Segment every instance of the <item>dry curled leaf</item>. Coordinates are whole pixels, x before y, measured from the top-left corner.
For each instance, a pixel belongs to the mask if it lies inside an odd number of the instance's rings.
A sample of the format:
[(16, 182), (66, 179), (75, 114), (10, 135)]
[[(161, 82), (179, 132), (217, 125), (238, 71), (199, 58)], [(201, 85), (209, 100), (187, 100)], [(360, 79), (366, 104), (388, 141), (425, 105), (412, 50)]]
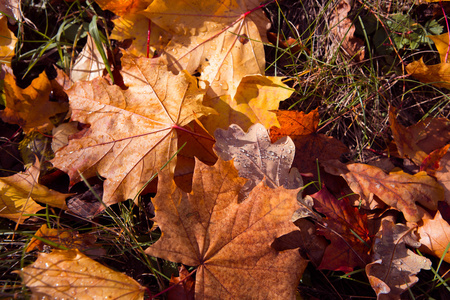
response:
[(195, 299), (240, 299), (244, 298), (261, 299), (273, 298), (282, 299), (293, 299), (299, 279), (307, 263), (296, 250), (277, 251), (270, 247), (275, 238), (297, 229), (290, 221), (291, 217), (297, 206), (296, 201), (297, 190), (287, 190), (281, 187), (274, 189), (268, 188), (261, 183), (252, 190), (248, 198), (238, 204), (239, 192), (246, 180), (238, 177), (238, 173), (231, 162), (225, 162), (220, 159), (211, 167), (197, 161), (194, 175), (192, 192), (188, 194), (181, 191), (167, 174), (160, 174), (158, 192), (153, 201), (155, 208), (155, 220), (161, 228), (162, 234), (161, 239), (144, 251), (149, 255), (192, 266), (198, 266), (196, 274)]
[(387, 174), (381, 169), (376, 167), (364, 164), (350, 164), (346, 165), (337, 161), (327, 161), (322, 164), (327, 172), (336, 175), (342, 176), (347, 182), (351, 189), (363, 199), (366, 200), (375, 195), (385, 203), (397, 209), (403, 213), (407, 221), (415, 222), (420, 220), (424, 214), (418, 208), (416, 202), (431, 210), (436, 210), (438, 201), (444, 201), (444, 190), (440, 184), (433, 178), (427, 175), (426, 172), (420, 172), (414, 175), (407, 174), (401, 171)]
[(66, 209), (65, 198), (71, 195), (69, 194), (63, 194), (50, 189), (38, 183), (38, 179), (40, 171), (40, 165), (38, 160), (37, 162), (27, 170), (8, 177), (4, 177), (0, 178), (0, 217), (4, 217), (12, 220), (18, 223), (23, 223), (27, 216), (23, 216), (23, 214), (33, 214), (44, 208), (40, 205), (35, 201), (62, 209)]
[(145, 288), (140, 285), (133, 279), (123, 274), (110, 269), (91, 259), (76, 249), (74, 250), (53, 250), (51, 254), (39, 253), (38, 259), (32, 264), (18, 271), (25, 285), (29, 287), (33, 294), (33, 299), (128, 299), (133, 300), (144, 299)]
[(105, 177), (103, 201), (108, 205), (136, 197), (141, 189), (152, 176), (171, 159), (177, 150), (177, 129), (186, 125), (197, 117), (213, 112), (213, 110), (202, 105), (204, 91), (197, 86), (197, 80), (185, 72), (174, 75), (167, 71), (164, 60), (156, 59), (136, 58), (124, 56), (122, 60), (122, 72), (124, 83), (129, 87), (125, 91), (115, 85), (111, 85), (104, 79), (98, 78), (88, 82), (76, 82), (68, 92), (72, 113), (72, 119), (91, 126), (83, 132), (78, 134), (81, 138), (71, 140), (67, 146), (59, 150), (52, 162), (54, 166), (68, 173), (73, 184), (81, 180), (80, 173), (87, 178), (99, 175)]
[(395, 224), (391, 221), (383, 220), (382, 227), (375, 239), (372, 256), (373, 262), (366, 266), (366, 273), (372, 287), (377, 294), (378, 299), (400, 299), (400, 295), (418, 281), (416, 274), (422, 269), (430, 270), (431, 266), (431, 261), (424, 257), (418, 255), (405, 247), (408, 245), (416, 248), (421, 244), (409, 236), (410, 232), (409, 228), (402, 224)]
[(45, 132), (50, 130), (54, 127), (49, 117), (68, 111), (68, 103), (64, 102), (61, 103), (48, 100), (52, 90), (52, 83), (47, 77), (46, 73), (42, 72), (39, 77), (33, 80), (30, 86), (24, 89), (17, 86), (15, 78), (11, 71), (6, 73), (4, 83), (4, 90), (6, 97), (6, 108), (0, 112), (0, 116), (4, 122), (20, 125), (25, 133), (36, 131)]
[(337, 200), (324, 186), (320, 191), (312, 195), (315, 200), (314, 208), (319, 212), (325, 215), (321, 226), (317, 227), (319, 233), (325, 236), (331, 243), (326, 249), (321, 263), (318, 269), (325, 269), (348, 272), (352, 271), (354, 267), (358, 266), (363, 267), (369, 262), (369, 254), (371, 241), (367, 223), (367, 216), (359, 212), (357, 208), (350, 205), (349, 199), (345, 198)]
[[(75, 62), (70, 70), (70, 78), (73, 82), (84, 80), (88, 81), (103, 75), (103, 71), (105, 68), (105, 64), (102, 59), (101, 55), (93, 39), (88, 32), (88, 36), (86, 44), (83, 49), (79, 54)], [(107, 50), (102, 46), (105, 52)]]

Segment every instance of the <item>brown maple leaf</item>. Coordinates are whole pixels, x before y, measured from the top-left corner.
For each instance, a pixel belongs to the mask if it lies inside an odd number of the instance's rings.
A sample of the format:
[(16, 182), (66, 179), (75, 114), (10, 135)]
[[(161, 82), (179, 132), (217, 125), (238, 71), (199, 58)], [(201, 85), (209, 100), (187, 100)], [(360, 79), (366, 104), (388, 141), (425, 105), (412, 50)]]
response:
[(194, 175), (192, 192), (188, 194), (181, 191), (167, 174), (160, 174), (158, 192), (153, 201), (155, 208), (155, 219), (162, 232), (160, 240), (146, 250), (147, 254), (192, 266), (198, 266), (195, 287), (195, 299), (240, 299), (244, 298), (261, 299), (273, 298), (282, 299), (293, 299), (298, 281), (307, 263), (295, 249), (278, 252), (270, 246), (276, 237), (297, 229), (290, 221), (292, 215), (296, 208), (296, 197), (298, 190), (287, 190), (283, 188), (271, 189), (261, 183), (255, 187), (245, 201), (238, 203), (239, 192), (246, 180), (238, 177), (238, 173), (231, 162), (225, 162), (220, 159), (211, 167), (197, 161)]
[(174, 75), (167, 71), (164, 60), (158, 59), (135, 58), (126, 56), (122, 60), (122, 77), (128, 89), (122, 90), (119, 86), (111, 85), (104, 79), (98, 78), (88, 82), (77, 82), (68, 91), (72, 113), (72, 119), (86, 124), (90, 124), (90, 128), (86, 129), (81, 138), (71, 140), (67, 146), (59, 150), (52, 162), (54, 166), (68, 173), (73, 183), (81, 180), (80, 174), (87, 178), (98, 175), (105, 176), (103, 201), (108, 205), (136, 197), (141, 189), (154, 174), (171, 159), (177, 150), (177, 130), (190, 131), (182, 128), (197, 117), (214, 112), (213, 110), (202, 105), (204, 91), (197, 86), (197, 80), (185, 72)]
[(347, 198), (336, 199), (324, 186), (320, 191), (312, 195), (315, 200), (314, 208), (319, 212), (325, 215), (322, 225), (317, 227), (319, 232), (332, 242), (326, 249), (321, 263), (318, 269), (325, 269), (348, 272), (352, 271), (354, 267), (358, 266), (363, 267), (369, 262), (369, 254), (371, 242), (367, 222), (367, 216), (359, 212), (357, 208), (352, 206)]

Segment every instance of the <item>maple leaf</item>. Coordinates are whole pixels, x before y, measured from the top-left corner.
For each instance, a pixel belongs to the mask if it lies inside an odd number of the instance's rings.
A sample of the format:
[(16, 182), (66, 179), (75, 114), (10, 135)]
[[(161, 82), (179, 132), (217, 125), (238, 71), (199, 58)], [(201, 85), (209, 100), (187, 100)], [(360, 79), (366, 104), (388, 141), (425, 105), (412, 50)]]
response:
[(327, 161), (322, 164), (327, 172), (336, 175), (340, 175), (345, 179), (352, 190), (364, 200), (370, 199), (372, 193), (381, 199), (383, 202), (397, 209), (403, 213), (407, 221), (415, 222), (420, 220), (424, 214), (418, 208), (416, 202), (432, 210), (436, 210), (438, 201), (444, 201), (444, 190), (440, 184), (433, 178), (427, 175), (426, 172), (420, 172), (414, 175), (407, 174), (402, 171), (387, 174), (381, 169), (377, 167), (358, 163), (346, 165), (337, 161)]
[[(70, 70), (70, 77), (73, 82), (84, 80), (88, 81), (103, 75), (103, 70), (105, 69), (105, 65), (103, 61), (100, 53), (91, 35), (88, 33), (86, 44), (83, 49), (79, 54), (75, 62)], [(102, 46), (106, 54), (106, 48), (102, 45)]]
[(289, 87), (282, 83), (283, 77), (273, 77), (258, 75), (248, 75), (243, 77), (237, 89), (234, 99), (227, 95), (217, 98), (207, 98), (204, 103), (209, 106), (220, 112), (220, 118), (213, 116), (209, 116), (203, 117), (201, 121), (210, 132), (214, 132), (218, 128), (226, 128), (231, 124), (236, 124), (246, 131), (253, 123), (261, 123), (266, 128), (279, 125), (276, 115), (272, 110), (278, 109), (279, 102), (288, 98), (294, 92)]
[(410, 231), (409, 228), (402, 224), (395, 224), (391, 221), (383, 220), (381, 229), (377, 234), (374, 243), (372, 257), (374, 261), (366, 266), (366, 273), (369, 279), (370, 284), (377, 294), (379, 299), (399, 299), (401, 294), (415, 284), (419, 280), (415, 275), (422, 269), (431, 269), (431, 261), (425, 257), (417, 255), (405, 247), (408, 245), (417, 248), (420, 244), (408, 235)]
[(9, 30), (8, 25), (8, 18), (2, 14), (0, 17), (0, 62), (9, 66), (12, 58), (15, 54), (15, 47), (17, 39), (13, 33)]
[(389, 118), (390, 126), (393, 136), (394, 141), (401, 157), (406, 157), (411, 159), (416, 165), (420, 165), (426, 157), (426, 153), (421, 149), (419, 148), (417, 144), (413, 138), (412, 133), (403, 126), (397, 121), (395, 116), (396, 110), (391, 106), (389, 110)]
[(257, 184), (263, 180), (268, 187), (274, 188), (282, 186), (289, 189), (295, 189), (303, 186), (300, 174), (294, 170), (289, 171), (294, 158), (295, 148), (294, 144), (289, 137), (280, 140), (275, 143), (271, 144), (266, 128), (261, 124), (253, 124), (246, 134), (238, 125), (232, 124), (227, 130), (217, 129), (215, 133), (216, 141), (214, 148), (217, 154), (225, 161), (233, 160), (234, 165), (239, 172), (239, 176), (245, 178), (249, 179), (242, 190), (248, 194)]
[(430, 83), (437, 87), (440, 87), (450, 89), (450, 64), (448, 60), (447, 54), (447, 50), (449, 42), (448, 32), (437, 36), (430, 35), (426, 36), (434, 41), (437, 49), (439, 53), (441, 59), (441, 63), (433, 65), (426, 65), (423, 61), (423, 57), (418, 61), (414, 61), (406, 66), (407, 73), (418, 79), (420, 81), (426, 83)]
[(4, 90), (6, 97), (6, 108), (0, 112), (0, 116), (4, 122), (20, 125), (26, 134), (32, 131), (49, 131), (54, 127), (49, 118), (57, 114), (68, 111), (68, 105), (65, 101), (61, 103), (49, 101), (49, 97), (52, 90), (52, 85), (45, 72), (42, 72), (39, 77), (33, 80), (30, 86), (24, 89), (17, 86), (14, 76), (11, 71), (6, 73), (4, 81)]
[(71, 140), (67, 146), (59, 150), (52, 161), (54, 166), (68, 173), (73, 183), (81, 180), (80, 173), (87, 178), (98, 175), (105, 176), (103, 201), (108, 205), (122, 201), (128, 198), (134, 198), (150, 178), (177, 152), (177, 129), (189, 131), (182, 128), (197, 117), (214, 112), (210, 109), (201, 105), (204, 91), (197, 86), (197, 80), (185, 72), (174, 75), (167, 70), (162, 59), (135, 58), (124, 55), (122, 62), (122, 73), (124, 82), (129, 89), (123, 90), (119, 86), (111, 85), (101, 77), (89, 82), (76, 82), (68, 92), (72, 113), (72, 119), (90, 125), (81, 138)]
[(35, 299), (90, 299), (103, 298), (117, 299), (121, 298), (126, 299), (144, 299), (145, 288), (140, 285), (133, 279), (119, 272), (114, 271), (93, 260), (82, 253), (78, 249), (72, 250), (53, 250), (51, 254), (39, 253), (38, 259), (32, 264), (18, 271), (25, 285), (30, 288)]
[(4, 177), (0, 178), (0, 217), (4, 217), (14, 221), (19, 224), (23, 223), (26, 218), (23, 214), (33, 214), (44, 208), (35, 201), (62, 209), (66, 209), (65, 198), (72, 194), (63, 194), (50, 189), (38, 183), (38, 179), (40, 171), (40, 165), (37, 159), (34, 165), (24, 172), (18, 173), (8, 177)]
[(417, 228), (417, 232), (419, 236), (419, 241), (421, 244), (420, 250), (424, 252), (435, 256), (439, 258), (443, 257), (446, 262), (450, 262), (450, 251), (445, 252), (450, 241), (450, 226), (448, 222), (442, 218), (440, 211), (437, 211), (434, 218), (423, 218), (423, 224)]
[(299, 190), (287, 190), (283, 188), (271, 189), (261, 183), (254, 188), (247, 199), (238, 204), (239, 192), (246, 180), (238, 177), (238, 173), (231, 162), (224, 162), (219, 158), (215, 165), (210, 167), (198, 161), (195, 167), (192, 192), (188, 194), (181, 191), (165, 173), (160, 173), (158, 193), (153, 200), (155, 208), (155, 219), (162, 232), (161, 238), (144, 252), (150, 255), (192, 266), (198, 266), (195, 287), (195, 299), (239, 299), (243, 298), (264, 299), (270, 298), (289, 299), (293, 298), (298, 281), (307, 263), (296, 250), (276, 251), (270, 245), (275, 238), (296, 229), (290, 219), (297, 205), (296, 196)]
[(162, 55), (167, 57), (171, 66), (177, 70), (186, 70), (190, 73), (201, 72), (200, 78), (209, 82), (211, 87), (207, 93), (213, 98), (227, 94), (233, 99), (238, 85), (246, 74), (264, 74), (265, 62), (263, 44), (266, 40), (265, 35), (269, 22), (263, 14), (258, 0), (243, 1), (239, 0), (233, 0), (226, 3), (216, 0), (200, 1), (154, 0), (142, 14), (148, 17), (152, 22), (173, 35), (172, 39), (165, 49)]
[(316, 160), (323, 161), (333, 159), (339, 159), (343, 153), (348, 152), (348, 148), (341, 142), (334, 138), (321, 134), (317, 133), (317, 129), (319, 122), (319, 115), (317, 109), (307, 114), (295, 111), (276, 111), (277, 117), (280, 123), (280, 128), (272, 127), (270, 130), (270, 135), (272, 142), (284, 136), (290, 136), (295, 144), (296, 152), (293, 166), (297, 168), (300, 173), (311, 173), (317, 175), (317, 165)]
[(348, 198), (344, 198), (340, 200), (336, 199), (324, 186), (320, 191), (312, 195), (315, 200), (314, 208), (319, 212), (326, 216), (322, 222), (325, 226), (317, 226), (319, 232), (332, 242), (326, 249), (321, 263), (318, 269), (325, 269), (348, 272), (352, 271), (354, 267), (358, 266), (363, 267), (369, 262), (369, 254), (371, 242), (367, 225), (367, 216), (360, 213), (356, 207), (351, 206)]

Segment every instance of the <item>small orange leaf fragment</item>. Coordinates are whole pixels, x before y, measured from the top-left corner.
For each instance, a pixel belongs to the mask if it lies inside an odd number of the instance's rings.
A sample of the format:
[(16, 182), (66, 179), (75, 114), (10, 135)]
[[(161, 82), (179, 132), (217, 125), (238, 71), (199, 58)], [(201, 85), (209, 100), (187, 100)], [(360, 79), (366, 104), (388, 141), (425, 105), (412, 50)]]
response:
[(145, 288), (140, 285), (133, 279), (121, 273), (112, 270), (88, 257), (78, 250), (53, 250), (51, 254), (39, 253), (38, 259), (32, 264), (18, 271), (23, 281), (31, 290), (35, 299), (66, 299), (70, 298), (83, 299), (103, 299), (107, 298), (112, 299), (118, 299), (120, 298), (133, 300), (144, 299)]
[(423, 225), (418, 227), (417, 232), (420, 237), (419, 241), (422, 245), (421, 244), (420, 250), (424, 252), (435, 256), (439, 258), (443, 256), (445, 261), (450, 263), (450, 251), (444, 252), (450, 241), (450, 227), (449, 223), (442, 218), (440, 211), (437, 211), (433, 219), (427, 218), (423, 218)]
[(15, 54), (15, 47), (17, 39), (13, 33), (9, 30), (7, 17), (1, 14), (0, 19), (0, 62), (9, 66), (12, 58)]

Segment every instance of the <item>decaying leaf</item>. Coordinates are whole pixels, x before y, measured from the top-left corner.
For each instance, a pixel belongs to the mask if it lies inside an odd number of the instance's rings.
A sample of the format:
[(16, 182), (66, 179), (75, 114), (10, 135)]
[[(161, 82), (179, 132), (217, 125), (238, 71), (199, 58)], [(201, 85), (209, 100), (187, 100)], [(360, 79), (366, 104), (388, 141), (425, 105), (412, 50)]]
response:
[(25, 251), (28, 252), (32, 251), (35, 249), (43, 250), (45, 244), (52, 246), (50, 243), (54, 243), (60, 246), (70, 249), (78, 249), (81, 251), (86, 250), (94, 245), (96, 238), (93, 234), (83, 234), (81, 235), (77, 232), (72, 230), (60, 229), (48, 228), (47, 224), (43, 224), (35, 234), (29, 243)]
[(333, 12), (330, 17), (330, 24), (329, 24), (331, 31), (335, 38), (335, 42), (340, 48), (348, 58), (353, 58), (357, 61), (363, 61), (365, 53), (364, 46), (364, 42), (360, 39), (354, 36), (355, 30), (355, 26), (351, 20), (347, 16), (350, 11), (352, 7), (352, 1), (348, 0), (341, 0), (333, 10)]
[(121, 273), (112, 270), (91, 259), (76, 249), (74, 250), (53, 250), (51, 254), (40, 253), (37, 260), (33, 264), (18, 271), (24, 282), (32, 291), (34, 299), (106, 299), (144, 299), (145, 288), (140, 285), (133, 279)]
[(423, 150), (419, 148), (413, 137), (411, 132), (397, 121), (396, 116), (395, 109), (392, 107), (390, 107), (389, 114), (389, 118), (390, 126), (393, 136), (394, 141), (397, 147), (397, 149), (401, 157), (409, 158), (417, 165), (421, 165), (421, 164), (427, 155)]
[(440, 211), (437, 211), (433, 219), (429, 218), (423, 218), (423, 225), (418, 227), (417, 232), (419, 236), (419, 241), (421, 244), (420, 250), (424, 252), (435, 256), (439, 258), (444, 257), (443, 259), (447, 262), (450, 262), (450, 251), (444, 252), (450, 242), (450, 226), (448, 222), (442, 218)]
[(331, 243), (326, 249), (321, 263), (318, 269), (325, 269), (348, 272), (353, 271), (353, 268), (357, 266), (364, 267), (369, 261), (369, 254), (371, 242), (367, 225), (367, 216), (360, 213), (356, 207), (351, 206), (349, 200), (345, 198), (338, 200), (324, 187), (320, 191), (312, 195), (315, 200), (314, 208), (326, 216), (323, 221), (324, 226), (317, 227), (319, 233), (324, 235)]
[(239, 172), (239, 176), (245, 178), (249, 179), (242, 190), (246, 195), (260, 182), (264, 179), (264, 183), (269, 187), (274, 188), (282, 186), (288, 189), (297, 189), (303, 185), (301, 176), (296, 169), (290, 170), (294, 158), (295, 150), (294, 142), (288, 137), (281, 139), (274, 143), (270, 142), (269, 136), (267, 131), (263, 125), (258, 123), (251, 126), (246, 134), (239, 126), (233, 124), (226, 130), (219, 129), (215, 131), (216, 141), (214, 149), (221, 158), (226, 161), (233, 160), (234, 165)]
[(52, 90), (52, 85), (45, 72), (42, 72), (39, 77), (33, 80), (30, 86), (24, 89), (17, 86), (15, 78), (11, 71), (6, 73), (4, 83), (4, 91), (6, 95), (6, 108), (0, 112), (0, 116), (4, 122), (20, 125), (26, 134), (34, 130), (42, 132), (49, 131), (54, 127), (49, 118), (57, 114), (68, 111), (68, 103), (64, 102), (61, 103), (49, 101), (49, 97)]
[(246, 296), (255, 299), (275, 298), (280, 299), (293, 299), (299, 279), (307, 263), (295, 249), (278, 252), (270, 246), (276, 237), (297, 230), (290, 220), (297, 206), (296, 197), (298, 190), (287, 190), (281, 187), (275, 189), (267, 188), (262, 182), (254, 188), (247, 199), (238, 204), (239, 192), (246, 180), (237, 176), (238, 172), (233, 166), (233, 162), (225, 162), (220, 159), (211, 167), (197, 161), (194, 175), (192, 192), (188, 194), (182, 192), (168, 176), (160, 173), (158, 193), (153, 200), (156, 215), (155, 219), (162, 232), (160, 240), (146, 250), (147, 254), (192, 266), (198, 266), (196, 274), (195, 299), (241, 299)]
[(141, 188), (161, 167), (167, 163), (177, 150), (177, 128), (184, 126), (197, 117), (213, 112), (212, 109), (202, 106), (204, 91), (197, 86), (197, 80), (185, 72), (174, 75), (166, 70), (165, 61), (158, 59), (136, 58), (124, 56), (122, 60), (122, 73), (124, 82), (128, 89), (124, 90), (115, 85), (111, 85), (104, 79), (98, 78), (88, 82), (77, 82), (67, 91), (72, 109), (72, 119), (85, 124), (90, 124), (90, 128), (86, 129), (81, 138), (71, 140), (67, 146), (59, 150), (52, 162), (54, 166), (68, 173), (73, 184), (81, 180), (80, 173), (87, 178), (99, 175), (105, 177), (103, 201), (108, 205), (136, 197)]
[(167, 296), (168, 300), (195, 300), (195, 281), (191, 275), (190, 277), (189, 271), (182, 265), (179, 269), (179, 275), (180, 276), (176, 277), (172, 275), (169, 285), (171, 288), (173, 285), (177, 285), (169, 290), (168, 289)]
[[(105, 65), (103, 61), (100, 53), (97, 48), (93, 39), (89, 33), (88, 34), (87, 40), (86, 44), (81, 52), (78, 56), (70, 71), (70, 77), (73, 82), (84, 80), (88, 81), (103, 75), (103, 70), (105, 69)], [(106, 51), (105, 47), (104, 49), (105, 53)]]
[(65, 198), (71, 195), (69, 194), (63, 194), (52, 190), (38, 183), (38, 179), (40, 171), (40, 165), (38, 160), (36, 163), (27, 170), (23, 172), (7, 177), (0, 178), (0, 217), (4, 217), (22, 224), (27, 217), (22, 214), (33, 214), (44, 208), (35, 201), (62, 209), (66, 209)]
[(409, 228), (401, 224), (394, 224), (393, 222), (384, 220), (382, 223), (382, 228), (377, 235), (375, 239), (372, 256), (373, 262), (366, 266), (366, 272), (372, 287), (378, 295), (378, 299), (400, 299), (400, 295), (418, 281), (416, 274), (422, 269), (431, 269), (431, 261), (425, 257), (417, 255), (412, 251), (406, 248), (407, 245), (417, 248), (420, 244), (411, 237)]
[(446, 118), (428, 118), (408, 127), (408, 131), (412, 133), (412, 139), (417, 145), (421, 149), (427, 153), (429, 153), (434, 150), (443, 147), (450, 142), (450, 120)]
[(297, 168), (300, 173), (311, 173), (317, 175), (317, 164), (316, 159), (320, 162), (332, 159), (339, 159), (342, 154), (348, 152), (348, 148), (343, 143), (336, 139), (317, 132), (318, 125), (320, 120), (318, 111), (317, 109), (307, 114), (301, 112), (291, 111), (277, 111), (276, 113), (281, 126), (280, 128), (272, 127), (270, 131), (271, 140), (274, 141), (284, 136), (290, 136), (295, 144), (296, 152), (293, 166)]
[(9, 29), (7, 25), (9, 19), (5, 16), (0, 14), (0, 63), (7, 64), (5, 65), (10, 65), (12, 57), (15, 55), (15, 47), (17, 39), (13, 33)]
[(364, 200), (370, 199), (371, 195), (376, 195), (385, 203), (397, 209), (403, 213), (407, 221), (416, 222), (422, 218), (423, 214), (418, 208), (416, 202), (431, 210), (436, 210), (438, 201), (444, 201), (444, 190), (440, 184), (433, 178), (427, 175), (426, 172), (420, 172), (414, 175), (407, 174), (402, 171), (386, 174), (383, 170), (376, 167), (364, 164), (350, 164), (346, 165), (337, 161), (328, 161), (323, 163), (325, 170), (329, 173), (342, 176), (347, 182), (351, 189)]
[[(441, 63), (433, 65), (426, 65), (423, 60), (423, 58), (417, 61), (414, 61), (406, 66), (407, 73), (418, 79), (420, 81), (426, 83), (430, 83), (437, 87), (445, 88), (450, 89), (450, 63), (448, 60), (447, 54), (447, 50), (449, 42), (449, 38), (448, 33), (443, 33), (442, 35), (436, 36), (429, 35), (428, 37), (432, 39), (435, 43), (441, 59)], [(448, 61), (445, 61), (446, 56)], [(445, 44), (447, 46), (442, 46)]]

